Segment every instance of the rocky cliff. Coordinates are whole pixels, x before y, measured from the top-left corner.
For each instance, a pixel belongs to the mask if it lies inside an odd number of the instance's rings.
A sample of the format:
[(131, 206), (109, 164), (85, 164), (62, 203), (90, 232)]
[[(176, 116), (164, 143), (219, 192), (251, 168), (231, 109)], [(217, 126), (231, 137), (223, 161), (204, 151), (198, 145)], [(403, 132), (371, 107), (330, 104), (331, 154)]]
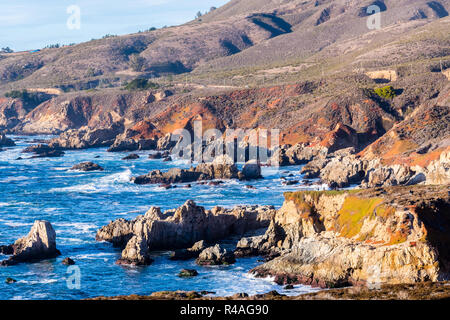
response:
[(450, 264), (449, 238), (450, 218), (450, 186), (435, 186), (397, 187), (351, 191), (305, 192), (288, 193), (283, 207), (278, 211), (265, 235), (260, 237), (244, 239), (238, 245), (238, 251), (256, 251), (263, 254), (269, 251), (276, 251), (282, 255), (256, 268), (252, 272), (259, 276), (275, 276), (277, 283), (301, 283), (324, 287), (336, 287), (352, 285), (373, 285), (443, 280), (449, 278)]
[(118, 247), (124, 249), (120, 263), (147, 264), (151, 261), (148, 256), (151, 251), (185, 249), (190, 247), (195, 243), (202, 240), (208, 243), (214, 243), (232, 235), (242, 236), (245, 232), (267, 227), (275, 213), (275, 209), (271, 207), (237, 207), (233, 209), (225, 209), (218, 207), (208, 210), (196, 205), (193, 201), (187, 201), (184, 205), (175, 210), (170, 210), (163, 213), (159, 208), (151, 208), (144, 216), (140, 216), (131, 221), (119, 219), (100, 229), (97, 234), (96, 239), (100, 241), (107, 241)]

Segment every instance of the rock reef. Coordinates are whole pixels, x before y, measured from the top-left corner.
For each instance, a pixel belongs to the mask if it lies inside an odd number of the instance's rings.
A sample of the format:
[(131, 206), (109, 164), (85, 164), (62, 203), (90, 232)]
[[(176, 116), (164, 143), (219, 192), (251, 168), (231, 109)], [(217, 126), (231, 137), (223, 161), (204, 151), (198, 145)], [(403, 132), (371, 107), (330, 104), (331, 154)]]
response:
[(211, 210), (207, 210), (190, 200), (178, 209), (163, 212), (158, 208), (153, 207), (144, 215), (130, 221), (119, 219), (102, 228), (97, 232), (96, 240), (111, 242), (114, 246), (124, 249), (120, 263), (144, 264), (150, 263), (148, 256), (149, 252), (159, 250), (172, 250), (189, 248), (197, 242), (203, 240), (208, 243), (213, 243), (233, 235), (242, 236), (247, 232), (267, 227), (277, 211), (272, 207), (267, 206), (259, 207), (237, 207), (233, 209), (224, 209), (217, 206)]

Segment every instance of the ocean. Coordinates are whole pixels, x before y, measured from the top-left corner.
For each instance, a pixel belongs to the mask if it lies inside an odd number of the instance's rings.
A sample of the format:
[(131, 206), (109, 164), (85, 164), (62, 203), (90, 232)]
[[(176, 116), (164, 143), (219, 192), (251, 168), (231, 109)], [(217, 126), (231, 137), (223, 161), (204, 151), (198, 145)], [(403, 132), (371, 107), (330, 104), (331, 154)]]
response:
[[(132, 219), (148, 210), (151, 206), (157, 206), (164, 210), (177, 208), (190, 199), (208, 209), (215, 206), (230, 207), (238, 205), (272, 205), (278, 208), (283, 204), (283, 192), (323, 188), (322, 186), (307, 187), (300, 185), (283, 187), (281, 177), (291, 176), (286, 179), (301, 180), (300, 166), (277, 169), (263, 168), (264, 179), (252, 182), (226, 181), (223, 185), (213, 186), (192, 184), (192, 189), (178, 188), (167, 190), (154, 185), (140, 186), (130, 183), (130, 178), (156, 169), (167, 170), (173, 167), (189, 168), (190, 164), (183, 161), (166, 162), (148, 159), (149, 151), (139, 153), (140, 159), (132, 161), (120, 160), (127, 154), (121, 153), (110, 153), (103, 148), (74, 151), (67, 151), (64, 157), (56, 158), (28, 159), (31, 155), (22, 153), (23, 149), (40, 139), (49, 139), (49, 136), (11, 136), (18, 146), (0, 151), (0, 245), (10, 244), (19, 238), (27, 235), (35, 220), (49, 220), (57, 233), (57, 248), (63, 253), (59, 258), (31, 264), (23, 264), (7, 267), (0, 267), (0, 300), (21, 299), (45, 300), (50, 299), (82, 299), (100, 296), (111, 296), (137, 294), (144, 295), (167, 290), (210, 291), (219, 296), (228, 296), (237, 293), (260, 294), (275, 290), (286, 295), (296, 295), (317, 290), (307, 286), (298, 285), (292, 290), (285, 290), (270, 279), (257, 279), (247, 272), (262, 262), (258, 257), (238, 259), (237, 263), (231, 266), (209, 267), (196, 266), (194, 261), (169, 261), (169, 252), (155, 252), (152, 257), (155, 261), (152, 265), (144, 267), (129, 267), (119, 266), (114, 263), (120, 256), (120, 250), (108, 243), (95, 241), (96, 230), (118, 218)], [(66, 256), (74, 259), (81, 275), (79, 288), (67, 286), (71, 270), (61, 262)], [(90, 160), (106, 169), (101, 172), (78, 172), (69, 170), (73, 165)], [(182, 268), (197, 269), (199, 276), (187, 279), (178, 278), (177, 274)], [(15, 279), (17, 283), (9, 284), (5, 283), (7, 277)], [(252, 185), (257, 189), (248, 189), (245, 185)], [(8, 258), (0, 254), (0, 260)]]

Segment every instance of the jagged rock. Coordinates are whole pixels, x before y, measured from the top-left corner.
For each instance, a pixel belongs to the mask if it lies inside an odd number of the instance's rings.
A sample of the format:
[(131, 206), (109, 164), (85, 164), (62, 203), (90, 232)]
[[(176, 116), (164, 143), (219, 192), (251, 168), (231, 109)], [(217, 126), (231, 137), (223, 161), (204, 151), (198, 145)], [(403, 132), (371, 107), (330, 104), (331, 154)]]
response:
[(6, 135), (4, 133), (0, 132), (0, 150), (2, 146), (3, 147), (12, 147), (16, 145), (14, 141), (11, 139), (6, 137)]
[(31, 230), (27, 236), (18, 240), (12, 245), (14, 249), (13, 255), (7, 260), (2, 261), (1, 265), (6, 266), (14, 265), (19, 263), (28, 262), (32, 262), (41, 260), (54, 258), (60, 255), (60, 251), (56, 249), (56, 234), (50, 223), (46, 221), (35, 221), (35, 222)]
[(410, 169), (409, 167), (401, 165), (395, 165), (388, 167), (380, 167), (368, 170), (365, 177), (362, 187), (369, 188), (379, 187), (384, 186), (392, 186), (401, 185), (414, 184), (419, 181), (418, 177), (411, 181), (411, 179), (415, 176), (415, 172)]
[(156, 152), (158, 153), (150, 154), (148, 158), (154, 160), (162, 159), (163, 156), (161, 152)]
[(282, 255), (256, 268), (251, 271), (260, 277), (273, 276), (278, 284), (294, 284), (299, 283), (323, 287), (336, 287), (354, 285), (409, 283), (448, 279), (450, 262), (449, 239), (447, 234), (450, 230), (450, 219), (447, 213), (450, 209), (450, 186), (437, 186), (392, 187), (366, 190), (287, 193), (284, 205), (277, 213), (268, 230), (264, 236), (254, 241), (243, 239), (238, 246), (241, 250), (258, 249), (264, 246), (276, 248)]
[(90, 162), (85, 162), (76, 165), (71, 168), (71, 170), (75, 170), (87, 172), (94, 171), (104, 171), (104, 169), (100, 166), (97, 164)]
[(331, 160), (320, 172), (320, 178), (323, 182), (328, 184), (332, 188), (342, 188), (347, 187), (351, 184), (359, 184), (364, 179), (365, 175), (365, 162), (355, 156), (348, 157), (336, 157)]
[(109, 127), (92, 129), (91, 128), (85, 127), (78, 129), (74, 129), (64, 132), (57, 138), (51, 140), (49, 144), (50, 147), (69, 150), (74, 149), (80, 149), (100, 147), (108, 147), (113, 144), (117, 136), (121, 134), (124, 130), (124, 126), (122, 122), (117, 122)]
[(262, 178), (261, 171), (261, 167), (259, 163), (255, 160), (249, 160), (244, 166), (241, 173), (240, 172), (239, 179), (242, 180), (255, 180), (260, 179)]
[(326, 147), (318, 146), (310, 147), (312, 146), (306, 146), (303, 144), (298, 144), (294, 146), (285, 145), (275, 150), (269, 162), (272, 165), (286, 166), (306, 164), (316, 158), (324, 158), (328, 155), (328, 150)]
[(135, 154), (131, 154), (123, 158), (121, 159), (123, 160), (135, 160), (140, 158), (139, 155)]
[(62, 261), (62, 265), (63, 264), (68, 266), (75, 265), (75, 261), (72, 259), (68, 257), (66, 258)]
[(14, 252), (14, 247), (11, 245), (4, 245), (0, 246), (0, 254), (7, 255), (12, 255)]
[(180, 277), (185, 278), (198, 276), (198, 272), (194, 269), (182, 269), (178, 275)]
[(122, 253), (122, 257), (117, 262), (117, 264), (122, 265), (149, 265), (154, 261), (150, 258), (147, 241), (144, 237), (140, 236), (133, 236), (128, 242), (125, 248)]
[(55, 147), (52, 147), (48, 145), (44, 144), (39, 144), (31, 146), (30, 146), (24, 149), (23, 152), (26, 153), (32, 153), (36, 154), (31, 158), (36, 158), (55, 157), (59, 157), (64, 155), (64, 152), (59, 149)]
[[(267, 227), (275, 213), (275, 209), (271, 207), (237, 207), (233, 209), (225, 209), (217, 207), (207, 211), (190, 200), (176, 210), (170, 210), (163, 213), (159, 208), (153, 208), (145, 215), (130, 221), (119, 219), (100, 229), (97, 233), (96, 240), (101, 241), (107, 241), (120, 248), (125, 248), (132, 237), (140, 237), (145, 239), (148, 247), (147, 251), (166, 250), (172, 250), (188, 248), (197, 242), (203, 240), (209, 244), (233, 235), (241, 235), (249, 231)], [(200, 242), (193, 247), (191, 251), (198, 251), (202, 246)], [(129, 260), (129, 250), (124, 250), (125, 260)], [(136, 248), (136, 238), (132, 244), (131, 249)], [(143, 253), (146, 247), (140, 247)]]
[(317, 158), (319, 159), (315, 159), (308, 163), (302, 168), (301, 173), (302, 174), (303, 174), (306, 179), (312, 179), (319, 178), (321, 170), (325, 168), (327, 164), (331, 161), (331, 159), (325, 158)]
[(226, 179), (236, 179), (238, 176), (238, 170), (235, 165), (211, 164), (202, 163), (198, 165), (196, 168), (186, 169), (173, 168), (166, 172), (162, 172), (158, 170), (153, 171), (146, 175), (140, 176), (133, 179), (135, 184), (163, 184), (186, 183), (205, 180)]
[(169, 133), (163, 137), (157, 140), (157, 149), (160, 150), (169, 150), (175, 147), (176, 143), (177, 145), (177, 140), (173, 140), (175, 139), (173, 135)]
[(136, 151), (140, 149), (140, 143), (132, 139), (119, 140), (117, 137), (113, 144), (108, 150), (108, 152), (127, 152)]
[(227, 251), (218, 244), (213, 247), (210, 247), (202, 251), (196, 261), (197, 264), (202, 265), (227, 265), (235, 263), (236, 261), (235, 257), (233, 252)]
[(188, 260), (197, 258), (202, 251), (206, 249), (206, 245), (204, 241), (202, 240), (197, 242), (190, 248), (188, 249), (183, 249), (177, 250), (171, 253), (170, 260)]

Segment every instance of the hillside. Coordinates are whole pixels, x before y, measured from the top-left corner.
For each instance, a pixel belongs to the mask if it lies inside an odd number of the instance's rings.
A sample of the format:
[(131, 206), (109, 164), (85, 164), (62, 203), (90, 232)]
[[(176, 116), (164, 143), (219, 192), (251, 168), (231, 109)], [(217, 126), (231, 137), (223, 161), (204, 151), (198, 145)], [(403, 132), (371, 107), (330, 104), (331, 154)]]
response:
[[(4, 54), (0, 58), (0, 93), (26, 89), (26, 94), (0, 98), (0, 129), (18, 133), (61, 133), (68, 130), (107, 128), (121, 121), (125, 130), (142, 122), (154, 124), (160, 134), (170, 133), (175, 129), (187, 127), (201, 114), (206, 127), (213, 125), (219, 128), (280, 128), (282, 133), (281, 142), (289, 144), (302, 143), (325, 146), (336, 128), (347, 128), (353, 137), (352, 145), (361, 150), (393, 128), (395, 124), (405, 119), (419, 106), (443, 94), (448, 83), (450, 66), (449, 0), (435, 1), (414, 0), (356, 1), (291, 1), (233, 0), (224, 6), (184, 25), (117, 37), (113, 36), (76, 45), (38, 51)], [(382, 30), (367, 29), (367, 6), (377, 4), (382, 10)], [(147, 78), (156, 83), (152, 90), (128, 90), (123, 87), (135, 78)], [(373, 90), (388, 85), (396, 92), (390, 98), (379, 94)], [(446, 100), (440, 106), (449, 106)]]

